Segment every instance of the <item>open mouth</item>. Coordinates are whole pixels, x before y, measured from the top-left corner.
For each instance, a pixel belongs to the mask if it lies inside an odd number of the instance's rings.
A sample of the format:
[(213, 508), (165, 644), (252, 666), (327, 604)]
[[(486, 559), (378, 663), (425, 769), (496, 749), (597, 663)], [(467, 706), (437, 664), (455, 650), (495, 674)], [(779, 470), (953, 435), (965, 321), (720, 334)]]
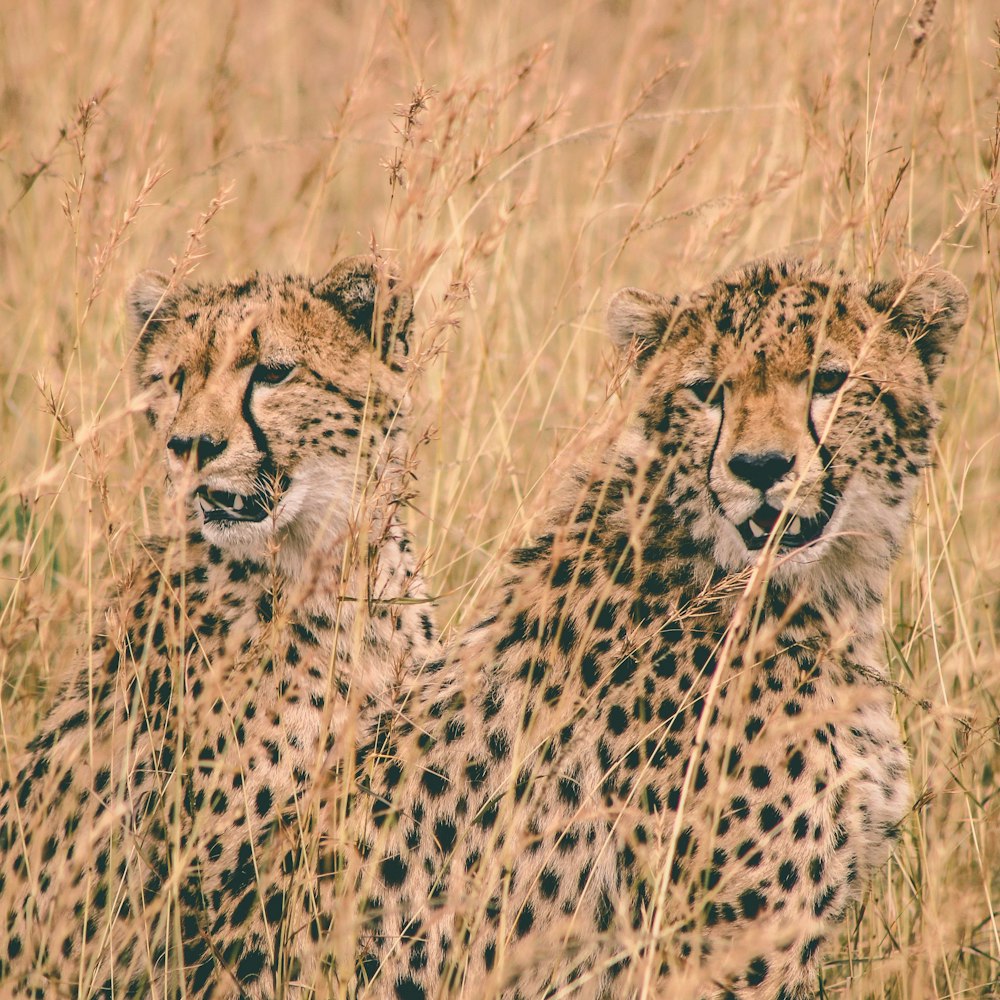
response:
[(281, 496), (290, 487), (290, 480), (283, 475), (278, 482), (268, 481), (251, 494), (243, 495), (201, 486), (194, 493), (206, 523), (247, 522), (260, 522), (271, 515)]
[[(835, 501), (828, 507), (824, 506), (815, 516), (810, 518), (796, 516), (786, 519), (778, 544), (781, 550), (795, 549), (810, 544), (820, 537), (830, 520), (835, 506)], [(761, 550), (778, 525), (782, 512), (764, 503), (752, 516), (737, 527), (747, 548), (751, 550)]]

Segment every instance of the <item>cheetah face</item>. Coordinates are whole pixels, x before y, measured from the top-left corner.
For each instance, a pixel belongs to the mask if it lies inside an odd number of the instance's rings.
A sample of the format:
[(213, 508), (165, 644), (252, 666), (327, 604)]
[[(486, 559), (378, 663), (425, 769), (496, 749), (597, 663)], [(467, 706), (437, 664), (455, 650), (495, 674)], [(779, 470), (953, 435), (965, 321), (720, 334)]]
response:
[(402, 361), (413, 310), (409, 292), (382, 281), (371, 258), (342, 260), (322, 281), (255, 276), (243, 282), (172, 289), (164, 276), (147, 273), (138, 278), (129, 295), (129, 311), (136, 338), (135, 373), (151, 421), (162, 437), (169, 480), (208, 540), (227, 549), (261, 553), (273, 542), (311, 544), (325, 529), (343, 532), (361, 497), (391, 457), (394, 437), (401, 431)]
[(893, 554), (902, 534), (918, 470), (927, 463), (934, 409), (931, 388), (949, 345), (964, 322), (967, 306), (966, 290), (950, 274), (927, 274), (907, 282), (865, 286), (799, 262), (761, 262), (750, 265), (683, 301), (626, 288), (610, 305), (609, 324), (616, 342), (632, 351), (641, 374), (641, 421), (666, 461), (665, 495), (698, 538), (711, 541), (719, 565), (735, 571), (773, 554), (777, 573), (801, 573), (840, 556)]

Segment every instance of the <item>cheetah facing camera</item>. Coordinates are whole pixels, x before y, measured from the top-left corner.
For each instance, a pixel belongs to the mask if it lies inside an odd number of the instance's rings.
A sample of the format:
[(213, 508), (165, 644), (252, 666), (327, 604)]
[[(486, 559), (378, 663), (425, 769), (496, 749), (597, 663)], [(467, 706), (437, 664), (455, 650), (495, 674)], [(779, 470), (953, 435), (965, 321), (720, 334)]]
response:
[(182, 529), (147, 545), (129, 581), (109, 602), (106, 630), (92, 639), (0, 799), (0, 995), (37, 997), (188, 996), (275, 996), (295, 977), (315, 974), (302, 951), (334, 864), (314, 821), (321, 811), (337, 812), (336, 783), (315, 782), (316, 775), (354, 774), (353, 749), (403, 673), (423, 663), (435, 640), (399, 507), (407, 497), (404, 365), (412, 311), (410, 296), (364, 257), (342, 260), (322, 281), (255, 276), (241, 283), (173, 288), (157, 274), (142, 275), (129, 295), (137, 381), (163, 442)]
[(910, 800), (903, 749), (882, 654), (881, 603), (890, 567), (905, 534), (920, 469), (927, 465), (935, 413), (931, 386), (965, 318), (968, 297), (956, 278), (939, 272), (872, 286), (796, 261), (760, 261), (735, 271), (684, 299), (625, 289), (610, 303), (610, 334), (636, 365), (635, 419), (591, 468), (579, 472), (533, 545), (518, 550), (493, 612), (449, 646), (428, 683), (385, 719), (372, 743), (374, 808), (363, 845), (370, 861), (360, 874), (374, 912), (358, 951), (359, 992), (374, 998), (634, 996), (796, 998), (814, 993), (820, 947), (884, 861)]

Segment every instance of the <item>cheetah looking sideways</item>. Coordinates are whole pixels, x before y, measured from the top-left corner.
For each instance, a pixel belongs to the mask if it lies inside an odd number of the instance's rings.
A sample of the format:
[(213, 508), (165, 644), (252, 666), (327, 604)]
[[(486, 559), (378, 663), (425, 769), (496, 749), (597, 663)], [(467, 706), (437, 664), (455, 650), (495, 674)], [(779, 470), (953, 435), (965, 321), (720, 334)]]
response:
[[(334, 864), (314, 835), (316, 810), (336, 816), (338, 802), (320, 802), (314, 774), (354, 773), (353, 748), (399, 678), (435, 649), (433, 628), (399, 509), (407, 495), (404, 363), (412, 314), (410, 294), (384, 278), (367, 257), (342, 260), (324, 279), (253, 277), (241, 283), (171, 288), (160, 275), (141, 276), (129, 295), (137, 381), (165, 445), (169, 474), (188, 521), (174, 536), (148, 543), (129, 583), (110, 601), (105, 632), (95, 637), (0, 796), (0, 996), (282, 996), (286, 977), (308, 974), (308, 961), (295, 948), (319, 933), (315, 886), (329, 880)], [(290, 927), (306, 929), (292, 941), (284, 932)]]
[(610, 305), (610, 334), (636, 363), (635, 418), (594, 466), (577, 474), (534, 544), (519, 550), (492, 612), (450, 646), (428, 682), (385, 718), (371, 746), (373, 809), (362, 847), (368, 862), (359, 872), (374, 911), (358, 950), (359, 992), (368, 997), (422, 1000), (452, 996), (541, 998), (551, 996), (800, 998), (814, 994), (820, 946), (884, 861), (910, 802), (906, 760), (882, 653), (882, 595), (909, 522), (910, 501), (929, 456), (935, 413), (931, 387), (967, 313), (967, 293), (944, 272), (871, 285), (794, 261), (759, 261), (679, 299), (627, 288)]

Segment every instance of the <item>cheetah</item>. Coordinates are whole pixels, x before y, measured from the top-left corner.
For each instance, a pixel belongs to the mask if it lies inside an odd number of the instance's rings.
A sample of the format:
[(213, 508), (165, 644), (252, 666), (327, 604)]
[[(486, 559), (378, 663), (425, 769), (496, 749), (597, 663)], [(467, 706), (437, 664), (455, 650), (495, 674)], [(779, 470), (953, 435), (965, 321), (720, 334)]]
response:
[(927, 271), (905, 280), (867, 283), (817, 264), (766, 258), (743, 266), (686, 297), (623, 289), (609, 306), (609, 333), (634, 368), (632, 419), (612, 429), (598, 459), (579, 467), (533, 543), (514, 552), (508, 577), (477, 624), (457, 636), (379, 726), (365, 752), (369, 767), (358, 885), (370, 908), (352, 974), (357, 995), (384, 1000), (456, 997), (697, 997), (786, 1000), (814, 995), (822, 946), (885, 860), (911, 801), (904, 750), (882, 648), (882, 605), (890, 567), (904, 540), (920, 470), (928, 465), (936, 412), (932, 391), (949, 347), (966, 320), (968, 294), (951, 274)]
[[(80, 659), (0, 797), (0, 992), (4, 997), (276, 996), (308, 968), (309, 956), (295, 950), (310, 936), (282, 937), (284, 923), (315, 927), (314, 889), (336, 866), (313, 835), (316, 812), (335, 813), (340, 801), (320, 802), (314, 774), (354, 773), (354, 748), (403, 675), (437, 649), (434, 622), (402, 510), (409, 498), (407, 367), (413, 296), (370, 257), (343, 259), (322, 280), (255, 275), (238, 282), (175, 287), (155, 272), (141, 275), (128, 294), (136, 382), (164, 448), (171, 489), (185, 516), (167, 536), (144, 543), (137, 567), (107, 606), (106, 624)], [(238, 901), (232, 911), (219, 915), (222, 897)]]

